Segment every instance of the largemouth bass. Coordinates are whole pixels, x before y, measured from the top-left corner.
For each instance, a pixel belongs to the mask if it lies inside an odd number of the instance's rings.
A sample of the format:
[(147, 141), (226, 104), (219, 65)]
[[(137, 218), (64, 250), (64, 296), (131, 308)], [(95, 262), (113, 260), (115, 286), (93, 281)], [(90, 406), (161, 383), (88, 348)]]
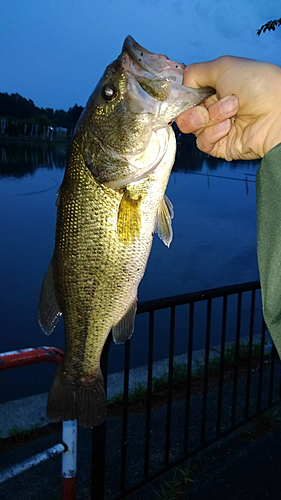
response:
[(66, 343), (64, 360), (56, 375), (49, 395), (47, 412), (49, 417), (58, 420), (77, 419), (82, 426), (93, 427), (103, 422), (106, 417), (106, 399), (100, 365), (100, 357), (108, 334), (112, 330), (114, 342), (124, 343), (133, 333), (137, 302), (137, 289), (146, 267), (154, 232), (169, 246), (172, 239), (171, 220), (173, 216), (172, 204), (165, 195), (166, 187), (175, 158), (176, 144), (174, 133), (170, 124), (183, 111), (204, 101), (214, 90), (209, 88), (191, 89), (182, 85), (184, 65), (171, 61), (165, 56), (153, 54), (139, 45), (130, 36), (125, 39), (121, 55), (109, 65), (89, 100), (76, 127), (64, 178), (58, 194), (56, 237), (54, 253), (42, 286), (39, 311), (39, 321), (44, 333), (51, 334), (62, 313), (65, 321)]

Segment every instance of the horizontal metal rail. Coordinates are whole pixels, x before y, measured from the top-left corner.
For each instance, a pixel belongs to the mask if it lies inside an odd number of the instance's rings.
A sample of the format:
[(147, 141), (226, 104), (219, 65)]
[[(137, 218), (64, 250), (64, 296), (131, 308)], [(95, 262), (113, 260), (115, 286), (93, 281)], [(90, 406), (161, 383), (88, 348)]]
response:
[(259, 289), (261, 288), (259, 281), (255, 281), (242, 284), (216, 288), (207, 290), (184, 294), (146, 301), (138, 303), (137, 314), (146, 313), (152, 311), (158, 310), (191, 303), (202, 301), (209, 299), (217, 298), (227, 296)]
[(61, 364), (63, 357), (63, 351), (57, 348), (53, 347), (44, 347), (33, 348), (29, 348), (7, 352), (5, 353), (0, 353), (0, 370), (5, 370), (34, 364), (47, 361), (57, 364)]
[(0, 473), (0, 484), (7, 480), (14, 477), (43, 462), (49, 459), (58, 454), (62, 453), (66, 451), (66, 447), (62, 442), (48, 449), (20, 463), (16, 464), (5, 470)]

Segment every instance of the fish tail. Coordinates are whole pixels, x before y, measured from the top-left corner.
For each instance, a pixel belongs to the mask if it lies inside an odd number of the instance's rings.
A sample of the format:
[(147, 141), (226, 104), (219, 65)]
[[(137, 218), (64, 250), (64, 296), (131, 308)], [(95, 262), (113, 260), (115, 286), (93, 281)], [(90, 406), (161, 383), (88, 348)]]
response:
[(84, 379), (76, 380), (69, 376), (65, 375), (60, 367), (57, 372), (51, 389), (49, 395), (47, 407), (47, 417), (59, 421), (76, 419), (81, 426), (91, 428), (101, 424), (106, 418), (107, 411), (106, 408), (106, 397), (104, 387), (104, 380), (100, 371), (94, 378), (85, 380)]

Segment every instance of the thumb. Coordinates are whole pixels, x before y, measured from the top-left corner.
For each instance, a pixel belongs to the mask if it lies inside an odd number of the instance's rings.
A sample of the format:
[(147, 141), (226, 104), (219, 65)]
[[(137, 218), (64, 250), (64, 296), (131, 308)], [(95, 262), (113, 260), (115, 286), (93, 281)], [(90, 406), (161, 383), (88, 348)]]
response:
[(220, 66), (220, 59), (221, 58), (201, 63), (197, 63), (191, 64), (185, 67), (183, 78), (183, 84), (186, 86), (196, 88), (208, 86), (215, 88), (217, 83)]

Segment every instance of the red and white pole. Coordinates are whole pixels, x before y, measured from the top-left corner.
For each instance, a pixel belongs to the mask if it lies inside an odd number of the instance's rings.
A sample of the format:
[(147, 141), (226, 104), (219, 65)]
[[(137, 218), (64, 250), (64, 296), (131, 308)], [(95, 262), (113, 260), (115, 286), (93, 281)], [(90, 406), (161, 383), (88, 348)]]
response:
[(67, 447), (66, 451), (62, 454), (62, 474), (63, 478), (62, 489), (62, 500), (75, 500), (75, 493), (77, 465), (77, 420), (69, 420), (63, 422), (62, 438), (63, 444)]

